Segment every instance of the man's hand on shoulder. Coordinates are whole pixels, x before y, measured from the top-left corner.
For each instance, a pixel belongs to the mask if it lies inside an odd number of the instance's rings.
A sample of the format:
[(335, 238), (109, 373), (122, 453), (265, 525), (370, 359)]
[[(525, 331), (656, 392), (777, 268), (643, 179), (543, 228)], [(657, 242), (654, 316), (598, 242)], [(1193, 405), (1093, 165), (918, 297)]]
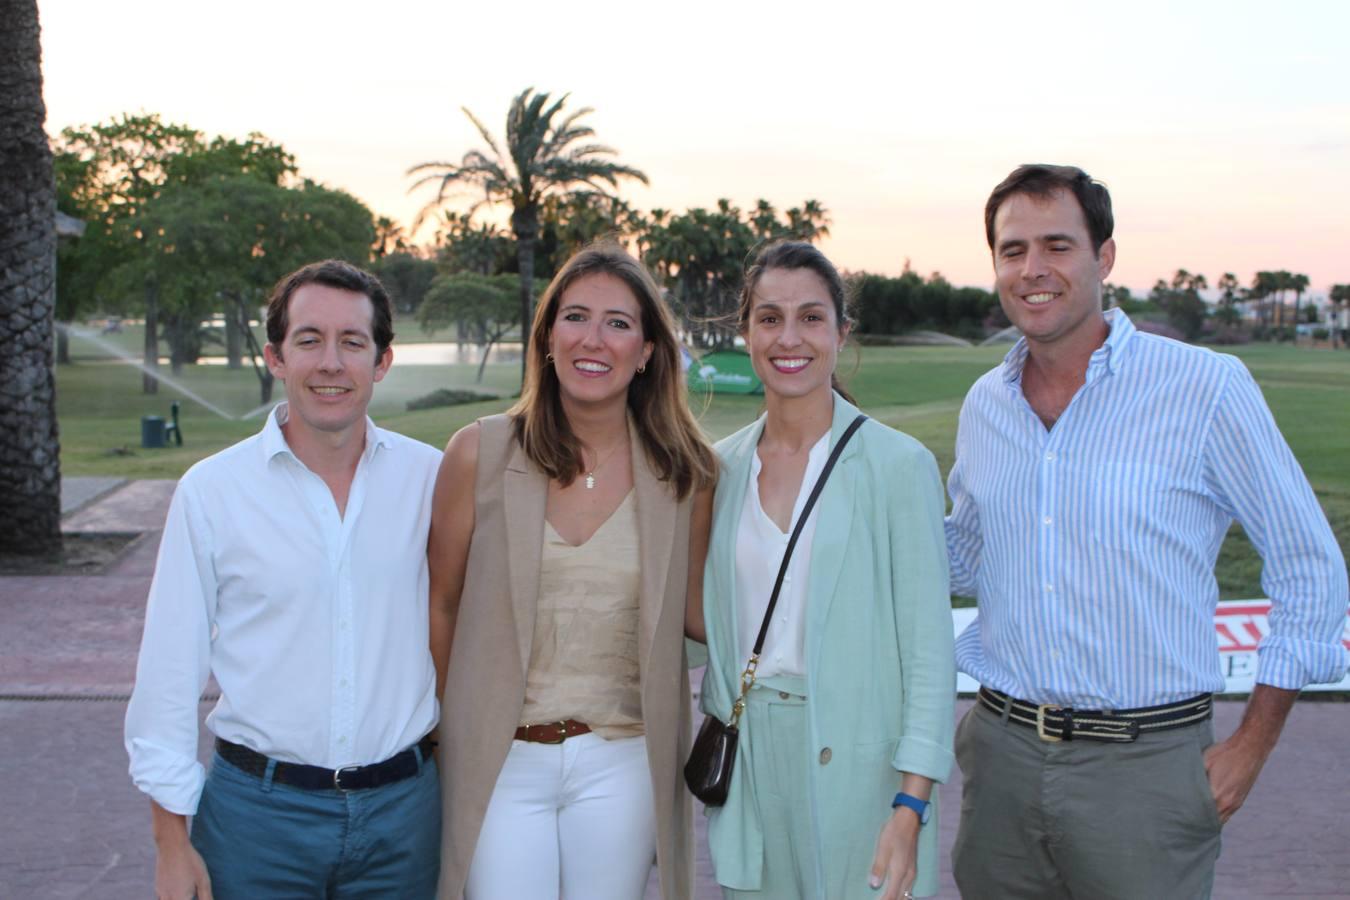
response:
[(1204, 752), (1204, 762), (1221, 824), (1226, 822), (1242, 805), (1253, 786), (1266, 760), (1277, 742), (1288, 714), (1299, 693), (1258, 683), (1254, 688), (1241, 724), (1227, 740), (1215, 743)]
[(189, 841), (185, 817), (168, 811), (152, 801), (153, 830), (157, 851), (155, 890), (157, 900), (213, 900), (209, 876), (203, 859)]

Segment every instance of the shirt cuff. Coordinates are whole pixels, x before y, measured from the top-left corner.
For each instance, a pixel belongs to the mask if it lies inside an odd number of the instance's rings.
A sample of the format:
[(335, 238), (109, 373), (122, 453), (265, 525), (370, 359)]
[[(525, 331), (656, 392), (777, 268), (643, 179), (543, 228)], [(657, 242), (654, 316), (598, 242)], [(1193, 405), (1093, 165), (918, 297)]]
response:
[(955, 758), (951, 748), (920, 737), (906, 736), (901, 738), (892, 761), (892, 766), (898, 771), (921, 776), (940, 783), (945, 782), (949, 775)]
[(130, 774), (136, 787), (169, 812), (189, 816), (195, 815), (205, 780), (206, 770), (196, 759), (137, 738), (130, 741), (128, 747), (131, 758)]
[(1350, 656), (1342, 643), (1328, 644), (1285, 637), (1271, 636), (1264, 640), (1258, 650), (1257, 682), (1284, 689), (1297, 690), (1314, 683), (1334, 683), (1345, 677)]

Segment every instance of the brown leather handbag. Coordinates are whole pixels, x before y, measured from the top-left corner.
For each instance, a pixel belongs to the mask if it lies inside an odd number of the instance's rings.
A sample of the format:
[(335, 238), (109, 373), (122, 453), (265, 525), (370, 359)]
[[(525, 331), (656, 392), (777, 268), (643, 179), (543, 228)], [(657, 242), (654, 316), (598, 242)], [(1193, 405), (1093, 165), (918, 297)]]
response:
[(712, 715), (705, 716), (684, 769), (685, 780), (691, 792), (707, 806), (720, 806), (726, 803), (735, 761), (739, 734), (738, 724), (745, 707), (746, 696), (754, 684), (758, 662), (791, 556), (801, 531), (837, 460), (850, 439), (868, 417), (861, 413), (850, 424), (833, 449), (804, 506), (788, 542), (763, 620), (746, 667), (741, 675), (739, 696), (733, 705), (730, 718), (726, 723)]

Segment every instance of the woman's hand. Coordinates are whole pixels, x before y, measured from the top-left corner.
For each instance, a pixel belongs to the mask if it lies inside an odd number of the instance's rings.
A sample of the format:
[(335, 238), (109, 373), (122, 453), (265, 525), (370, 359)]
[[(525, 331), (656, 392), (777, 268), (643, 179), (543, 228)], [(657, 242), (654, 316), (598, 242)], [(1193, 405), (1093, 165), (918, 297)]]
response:
[(897, 807), (881, 829), (871, 870), (870, 886), (875, 890), (884, 886), (885, 890), (880, 896), (884, 900), (899, 900), (908, 896), (917, 876), (916, 860), (918, 835), (921, 827), (918, 815), (908, 807)]

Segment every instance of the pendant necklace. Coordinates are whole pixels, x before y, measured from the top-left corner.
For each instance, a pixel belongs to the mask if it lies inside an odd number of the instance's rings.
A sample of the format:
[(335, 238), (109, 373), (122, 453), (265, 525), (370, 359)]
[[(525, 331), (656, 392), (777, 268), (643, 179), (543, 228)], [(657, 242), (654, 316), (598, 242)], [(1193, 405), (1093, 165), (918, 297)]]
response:
[(607, 452), (605, 456), (586, 472), (585, 477), (585, 485), (586, 489), (590, 490), (594, 489), (596, 483), (595, 472), (601, 468), (617, 450), (621, 446), (626, 443), (626, 440), (622, 440)]

